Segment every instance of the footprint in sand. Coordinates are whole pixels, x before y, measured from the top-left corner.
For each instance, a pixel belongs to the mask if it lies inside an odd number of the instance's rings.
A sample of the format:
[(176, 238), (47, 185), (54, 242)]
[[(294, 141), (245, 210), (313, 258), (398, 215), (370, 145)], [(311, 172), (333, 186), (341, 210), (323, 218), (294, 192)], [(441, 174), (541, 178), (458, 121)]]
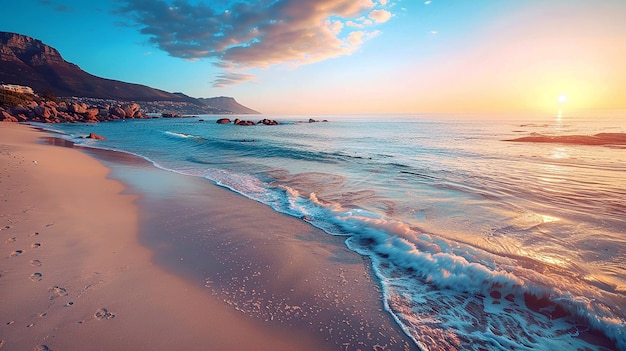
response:
[(39, 235), (39, 232), (34, 232), (36, 233), (30, 234), (29, 233), (28, 237), (37, 236)]
[(37, 272), (32, 274), (31, 273), (30, 279), (33, 281), (41, 281), (43, 275), (41, 273)]
[(35, 259), (30, 261), (31, 266), (41, 266), (42, 264), (43, 263), (39, 260)]
[(34, 348), (35, 351), (50, 351), (50, 348), (48, 346), (44, 345), (39, 345)]
[(15, 250), (11, 252), (10, 257), (15, 257), (20, 255), (25, 251), (21, 250)]
[(110, 312), (105, 308), (100, 308), (94, 315), (94, 317), (99, 320), (107, 319), (111, 319), (115, 318), (115, 314), (114, 314)]
[(8, 239), (7, 238), (6, 243), (12, 243), (16, 241), (16, 237), (12, 237)]
[(32, 243), (31, 246), (31, 248), (38, 248), (42, 245), (39, 243)]
[(67, 289), (58, 286), (52, 286), (48, 291), (53, 294), (50, 298), (50, 300), (60, 297), (69, 295), (68, 294), (66, 290)]

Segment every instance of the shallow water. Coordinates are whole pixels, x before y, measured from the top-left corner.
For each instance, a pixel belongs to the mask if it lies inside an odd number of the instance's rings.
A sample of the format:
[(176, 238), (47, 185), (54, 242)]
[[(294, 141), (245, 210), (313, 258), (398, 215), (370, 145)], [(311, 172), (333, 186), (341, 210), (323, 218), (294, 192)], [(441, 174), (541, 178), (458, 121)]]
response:
[[(304, 116), (283, 116), (281, 125), (244, 127), (212, 123), (220, 116), (201, 116), (207, 122), (199, 122), (197, 118), (124, 121), (90, 125), (80, 124), (54, 125), (66, 138), (89, 146), (119, 150), (142, 156), (161, 168), (208, 179), (289, 215), (300, 217), (331, 234), (346, 236), (348, 247), (370, 258), (385, 295), (384, 305), (416, 343), (427, 350), (476, 349), (560, 349), (567, 347), (598, 349), (626, 349), (626, 147), (620, 146), (598, 146), (551, 143), (522, 143), (502, 141), (530, 135), (585, 135), (626, 132), (626, 124), (618, 119), (562, 119), (546, 121), (436, 121), (433, 117), (358, 119), (342, 120), (342, 116), (328, 116), (329, 123), (298, 123), (309, 119)], [(78, 138), (91, 132), (106, 136), (106, 142)]]

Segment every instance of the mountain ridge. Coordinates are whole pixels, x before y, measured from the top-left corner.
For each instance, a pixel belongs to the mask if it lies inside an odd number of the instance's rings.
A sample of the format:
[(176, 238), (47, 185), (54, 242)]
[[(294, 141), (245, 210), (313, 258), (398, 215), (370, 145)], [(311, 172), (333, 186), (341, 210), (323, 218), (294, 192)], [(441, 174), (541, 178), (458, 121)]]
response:
[[(82, 70), (78, 65), (69, 62), (64, 59), (58, 50), (36, 39), (20, 34), (0, 31), (0, 83), (22, 85), (31, 87), (36, 93), (50, 93), (56, 96), (110, 99), (125, 101), (164, 101), (181, 102), (199, 106), (206, 106), (207, 113), (214, 113), (220, 110), (236, 114), (253, 113), (259, 113), (236, 102), (233, 97), (231, 103), (218, 103), (225, 97), (196, 99), (181, 93), (172, 93), (144, 85), (131, 83), (99, 77)], [(219, 106), (213, 106), (207, 101), (215, 101)], [(230, 106), (235, 111), (225, 108), (220, 106)]]
[(262, 114), (257, 111), (242, 105), (236, 101), (234, 97), (219, 96), (221, 97), (203, 98), (198, 98), (199, 101), (203, 102), (209, 106), (221, 109), (230, 111), (236, 114)]

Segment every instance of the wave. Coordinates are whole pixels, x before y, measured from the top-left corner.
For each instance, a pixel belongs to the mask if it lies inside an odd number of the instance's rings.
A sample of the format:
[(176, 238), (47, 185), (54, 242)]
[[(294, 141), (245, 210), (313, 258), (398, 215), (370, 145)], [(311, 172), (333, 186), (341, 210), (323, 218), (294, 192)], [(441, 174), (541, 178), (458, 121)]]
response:
[(203, 137), (197, 135), (182, 133), (175, 132), (169, 131), (165, 131), (164, 134), (169, 136), (172, 137), (186, 139), (205, 140)]
[[(204, 176), (247, 197), (269, 205), (277, 211), (301, 218), (332, 235), (348, 236), (346, 243), (350, 249), (370, 258), (383, 289), (385, 307), (418, 345), (428, 350), (529, 349), (556, 349), (565, 344), (581, 349), (600, 345), (600, 349), (626, 348), (625, 319), (605, 302), (603, 295), (607, 292), (588, 284), (578, 284), (570, 279), (558, 279), (544, 276), (516, 260), (523, 258), (497, 256), (477, 248), (444, 239), (410, 226), (361, 209), (347, 209), (339, 204), (318, 200), (316, 193), (304, 194), (286, 185), (269, 185), (254, 177), (221, 170), (210, 170)], [(605, 335), (596, 336), (595, 346), (589, 346), (589, 336), (599, 331)]]

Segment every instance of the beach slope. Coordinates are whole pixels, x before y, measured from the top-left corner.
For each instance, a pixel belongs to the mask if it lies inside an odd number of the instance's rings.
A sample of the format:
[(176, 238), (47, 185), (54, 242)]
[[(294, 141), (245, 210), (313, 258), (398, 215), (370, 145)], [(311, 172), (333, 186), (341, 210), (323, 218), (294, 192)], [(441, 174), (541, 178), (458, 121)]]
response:
[[(301, 221), (274, 212), (264, 206), (216, 187), (202, 179), (178, 175), (160, 170), (122, 154), (102, 152), (99, 159), (73, 148), (53, 146), (58, 140), (27, 126), (15, 124), (0, 124), (0, 262), (0, 349), (68, 349), (201, 350), (297, 350), (412, 349), (416, 348), (383, 309), (380, 295), (361, 257), (346, 249), (341, 238), (331, 237)], [(111, 178), (110, 164), (119, 164), (112, 174), (125, 175), (124, 184)], [(156, 184), (154, 189), (142, 188), (139, 184)]]

